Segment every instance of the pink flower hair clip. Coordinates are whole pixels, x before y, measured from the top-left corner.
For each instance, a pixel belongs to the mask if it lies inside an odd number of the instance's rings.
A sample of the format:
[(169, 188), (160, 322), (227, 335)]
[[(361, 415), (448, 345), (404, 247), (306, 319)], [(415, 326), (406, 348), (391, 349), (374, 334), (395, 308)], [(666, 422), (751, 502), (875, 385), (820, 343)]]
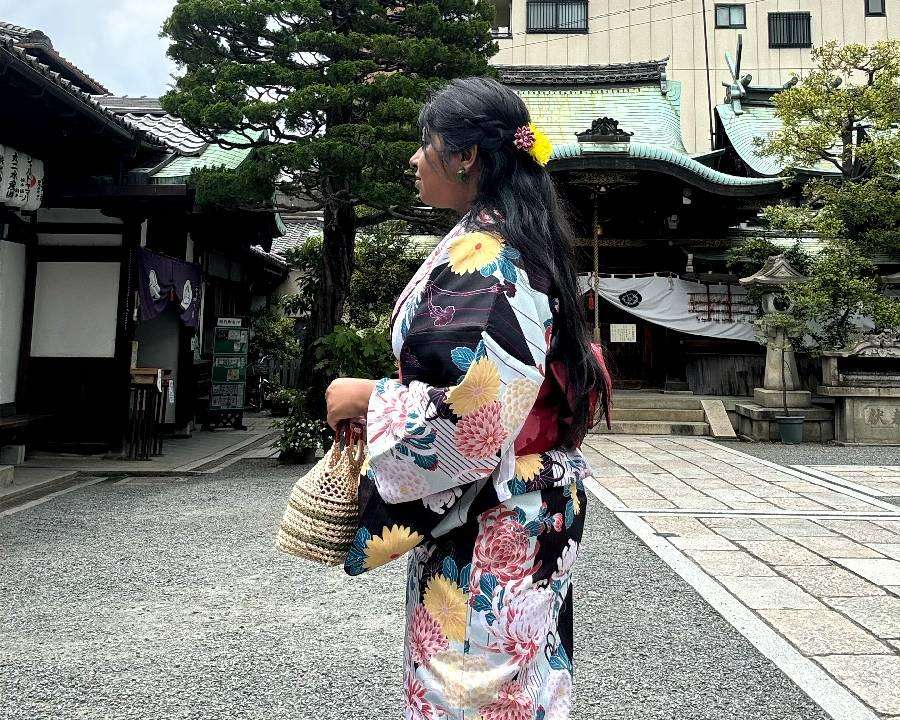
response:
[(515, 132), (513, 140), (513, 144), (517, 149), (528, 153), (540, 166), (546, 166), (553, 152), (553, 147), (551, 142), (547, 136), (536, 126), (532, 123), (518, 128)]
[(514, 136), (514, 144), (516, 148), (523, 151), (527, 151), (531, 149), (535, 142), (535, 135), (531, 128), (527, 125), (526, 125), (516, 129)]

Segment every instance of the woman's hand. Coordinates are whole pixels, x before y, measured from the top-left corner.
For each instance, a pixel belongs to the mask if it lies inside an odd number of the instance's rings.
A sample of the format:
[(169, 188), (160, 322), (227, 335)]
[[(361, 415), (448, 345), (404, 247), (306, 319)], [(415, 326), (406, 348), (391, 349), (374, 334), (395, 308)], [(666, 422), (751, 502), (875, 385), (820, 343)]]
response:
[(354, 378), (340, 378), (333, 381), (326, 390), (327, 422), (332, 429), (336, 429), (337, 424), (342, 420), (362, 418), (364, 420), (367, 414), (369, 401), (376, 384), (374, 380)]

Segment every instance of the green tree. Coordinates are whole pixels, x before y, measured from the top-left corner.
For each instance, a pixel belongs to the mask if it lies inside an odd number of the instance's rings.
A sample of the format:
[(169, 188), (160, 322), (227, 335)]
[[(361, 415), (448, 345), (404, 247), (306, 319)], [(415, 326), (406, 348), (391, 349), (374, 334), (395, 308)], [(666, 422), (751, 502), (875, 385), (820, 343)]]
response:
[[(434, 215), (418, 208), (414, 188), (405, 173), (409, 157), (418, 145), (415, 120), (428, 93), (454, 77), (494, 74), (487, 61), (498, 49), (491, 35), (493, 4), (467, 0), (179, 0), (162, 31), (172, 41), (168, 53), (184, 72), (161, 103), (205, 139), (232, 147), (255, 147), (259, 159), (277, 169), (281, 191), (311, 199), (324, 211), (324, 235), (319, 271), (322, 279), (312, 303), (305, 349), (308, 360), (315, 341), (329, 333), (342, 317), (353, 268), (356, 229), (394, 218), (435, 225)], [(223, 144), (220, 138), (225, 131), (238, 133)]]
[[(860, 316), (870, 316), (878, 328), (900, 324), (900, 303), (883, 296), (873, 257), (880, 254), (900, 255), (900, 90), (900, 41), (884, 41), (871, 46), (826, 44), (812, 51), (815, 67), (793, 86), (773, 96), (776, 112), (783, 125), (761, 148), (783, 159), (792, 169), (802, 188), (804, 203), (799, 206), (784, 204), (767, 207), (764, 216), (772, 226), (794, 233), (806, 228), (817, 231), (824, 241), (824, 250), (811, 262), (809, 280), (795, 284), (788, 290), (798, 313), (806, 313), (821, 349), (841, 347), (850, 341), (855, 331), (854, 320)], [(811, 173), (809, 168), (832, 170), (829, 175)]]

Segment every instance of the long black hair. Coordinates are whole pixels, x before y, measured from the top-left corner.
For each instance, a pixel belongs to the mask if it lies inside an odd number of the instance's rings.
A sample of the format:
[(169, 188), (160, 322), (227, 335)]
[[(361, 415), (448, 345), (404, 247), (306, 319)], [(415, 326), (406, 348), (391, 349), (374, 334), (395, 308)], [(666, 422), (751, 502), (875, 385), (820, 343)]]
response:
[(454, 80), (430, 96), (420, 113), (419, 122), (425, 145), (436, 134), (444, 141), (440, 158), (446, 167), (452, 156), (478, 146), (479, 170), (476, 194), (470, 209), (470, 218), (477, 218), (486, 210), (486, 216), (495, 218), (500, 236), (519, 252), (532, 285), (558, 303), (553, 324), (553, 339), (547, 360), (547, 374), (553, 361), (563, 362), (568, 384), (567, 392), (573, 417), (560, 440), (568, 447), (579, 446), (588, 429), (597, 419), (591, 417), (589, 398), (593, 392), (599, 397), (598, 408), (608, 411), (611, 383), (602, 355), (593, 353), (578, 290), (574, 254), (574, 235), (550, 174), (526, 152), (518, 149), (513, 142), (516, 130), (530, 122), (529, 110), (513, 90), (490, 78), (472, 77)]

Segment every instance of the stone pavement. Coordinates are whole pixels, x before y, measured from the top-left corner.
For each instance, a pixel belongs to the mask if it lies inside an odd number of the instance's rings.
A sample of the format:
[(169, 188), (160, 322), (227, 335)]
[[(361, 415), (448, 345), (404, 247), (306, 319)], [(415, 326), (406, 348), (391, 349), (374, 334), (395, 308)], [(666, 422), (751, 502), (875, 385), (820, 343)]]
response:
[(900, 466), (868, 466), (785, 467), (703, 439), (670, 437), (590, 436), (586, 453), (596, 476), (588, 487), (626, 524), (834, 718), (900, 718), (900, 507), (884, 500), (900, 495)]
[[(845, 487), (857, 490), (872, 497), (891, 498), (900, 501), (900, 465), (810, 465), (793, 465), (792, 467)], [(896, 448), (896, 453), (900, 458), (900, 448)]]
[(188, 474), (214, 472), (242, 458), (277, 458), (278, 451), (271, 446), (279, 435), (279, 431), (272, 428), (272, 419), (266, 415), (248, 415), (244, 417), (247, 430), (220, 429), (213, 431), (196, 431), (190, 437), (163, 440), (163, 455), (144, 460), (127, 460), (101, 455), (82, 455), (67, 453), (36, 452), (30, 455), (25, 463), (14, 467), (12, 484), (0, 484), (0, 511), (49, 494), (62, 491), (78, 482), (81, 478), (106, 476)]
[[(280, 465), (270, 459), (235, 463), (214, 473), (179, 477), (98, 478), (69, 493), (0, 514), (0, 719), (13, 720), (394, 720), (401, 718), (405, 564), (402, 559), (357, 578), (277, 553), (273, 535), (292, 484), (307, 467)], [(592, 495), (587, 504), (585, 532), (575, 569), (575, 640), (576, 698), (572, 720), (828, 720), (815, 703)]]

